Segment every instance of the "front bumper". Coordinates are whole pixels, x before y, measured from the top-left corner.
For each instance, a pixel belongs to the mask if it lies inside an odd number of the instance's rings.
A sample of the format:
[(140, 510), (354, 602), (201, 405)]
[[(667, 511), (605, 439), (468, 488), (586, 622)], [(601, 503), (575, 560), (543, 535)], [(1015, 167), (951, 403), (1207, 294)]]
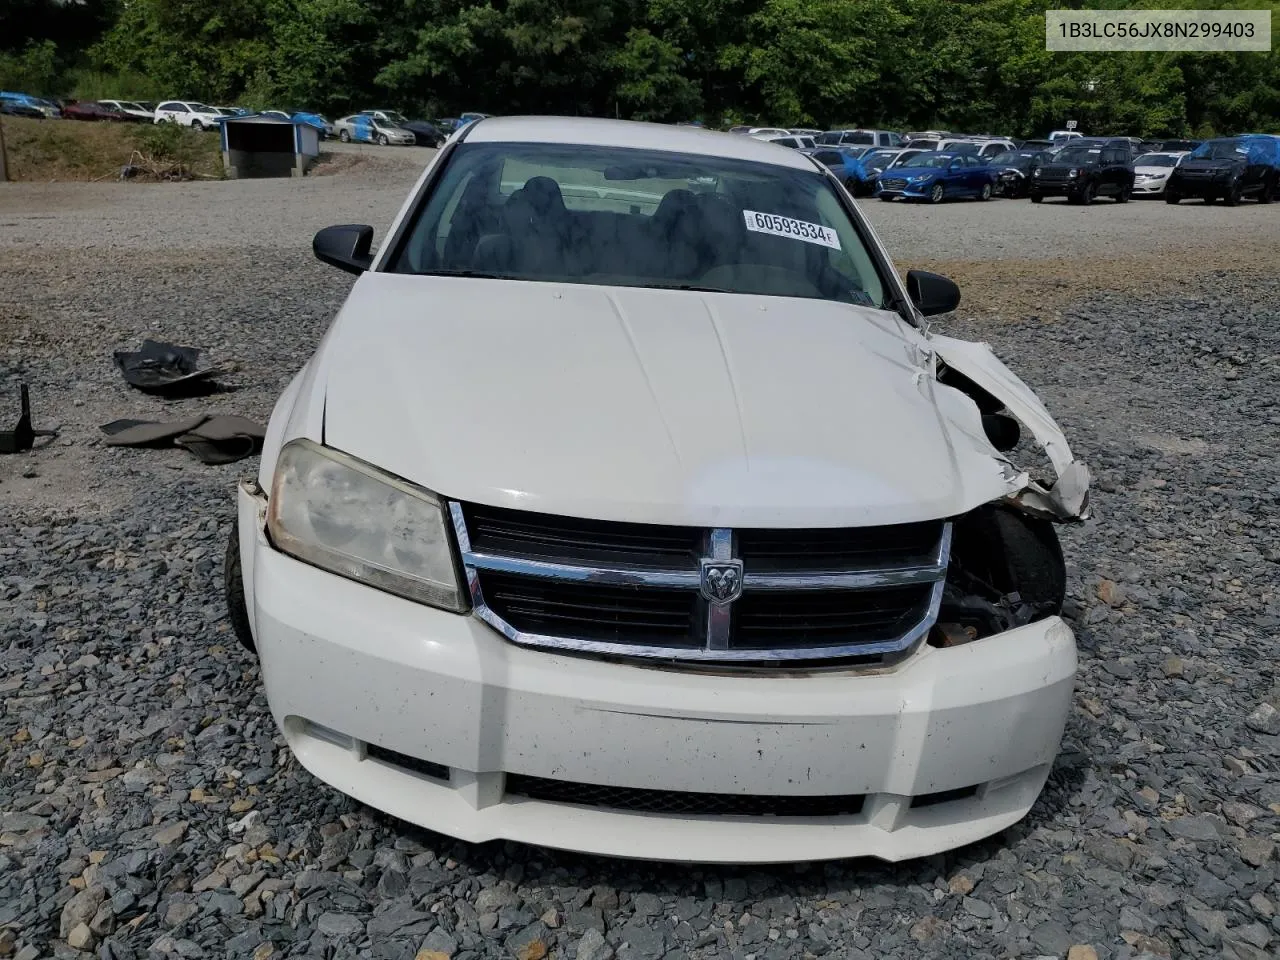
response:
[(1135, 180), (1132, 190), (1133, 196), (1146, 195), (1158, 195), (1163, 193), (1168, 183), (1168, 178), (1144, 181), (1139, 179)]
[(1077, 194), (1081, 183), (1078, 179), (1066, 180), (1057, 180), (1047, 181), (1033, 178), (1029, 188), (1030, 193), (1045, 196), (1069, 196)]
[(903, 188), (885, 189), (877, 185), (874, 195), (906, 199), (928, 199), (935, 183), (931, 181), (926, 183), (908, 183)]
[(1218, 177), (1191, 178), (1181, 177), (1175, 179), (1171, 177), (1167, 182), (1167, 189), (1178, 196), (1188, 198), (1220, 197), (1226, 194), (1231, 184), (1231, 179), (1227, 177)]
[[(300, 763), (324, 782), (394, 816), (472, 842), (502, 839), (608, 855), (701, 862), (800, 861), (867, 855), (894, 861), (928, 855), (988, 837), (1023, 818), (1044, 786), (1070, 707), (1076, 663), (1074, 638), (1057, 617), (957, 648), (923, 647), (891, 670), (749, 673), (665, 669), (533, 651), (510, 644), (479, 620), (418, 605), (306, 565), (274, 550), (264, 534), (265, 499), (253, 487), (240, 488), (240, 542), (248, 602), (270, 709)], [(617, 809), (607, 798), (621, 791), (712, 795), (760, 798), (859, 797), (861, 811), (827, 816), (714, 815)], [(535, 799), (510, 787), (529, 778), (561, 782), (560, 800)]]

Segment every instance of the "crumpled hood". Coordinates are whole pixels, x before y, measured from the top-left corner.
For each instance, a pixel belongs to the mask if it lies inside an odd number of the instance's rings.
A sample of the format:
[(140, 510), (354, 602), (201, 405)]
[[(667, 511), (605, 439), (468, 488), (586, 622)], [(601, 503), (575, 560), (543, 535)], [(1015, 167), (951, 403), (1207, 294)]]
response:
[(674, 291), (367, 273), (360, 278), (318, 357), (324, 396), (324, 442), (451, 498), (591, 518), (700, 525), (818, 526), (884, 524), (955, 515), (1012, 491), (1014, 474), (983, 438), (976, 408), (967, 398), (933, 380), (920, 335), (894, 314), (823, 301)]

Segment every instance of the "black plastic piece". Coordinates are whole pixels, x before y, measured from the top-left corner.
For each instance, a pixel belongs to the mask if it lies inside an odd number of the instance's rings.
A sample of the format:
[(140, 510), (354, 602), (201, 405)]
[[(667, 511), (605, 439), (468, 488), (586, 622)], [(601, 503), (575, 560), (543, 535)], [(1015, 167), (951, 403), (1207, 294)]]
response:
[(313, 253), (320, 261), (356, 275), (363, 273), (371, 267), (373, 259), (371, 249), (374, 232), (372, 227), (367, 225), (343, 224), (326, 227), (317, 232), (313, 240)]
[(907, 273), (906, 282), (907, 292), (912, 302), (924, 317), (952, 312), (960, 304), (961, 294), (958, 285), (947, 277), (921, 270), (912, 270)]
[(23, 382), (20, 386), (20, 415), (13, 429), (0, 432), (0, 454), (9, 454), (27, 451), (33, 449), (35, 437), (57, 437), (57, 430), (36, 430), (32, 428), (28, 385)]
[(137, 351), (114, 351), (114, 359), (126, 381), (132, 386), (144, 392), (165, 395), (187, 394), (194, 392), (209, 392), (217, 387), (205, 382), (220, 371), (214, 368), (196, 369), (201, 349), (145, 339)]

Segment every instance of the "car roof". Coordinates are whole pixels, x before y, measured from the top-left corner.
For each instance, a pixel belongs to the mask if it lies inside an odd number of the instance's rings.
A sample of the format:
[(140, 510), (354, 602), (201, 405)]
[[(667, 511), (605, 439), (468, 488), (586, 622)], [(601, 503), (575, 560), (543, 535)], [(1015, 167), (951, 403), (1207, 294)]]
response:
[(469, 125), (465, 142), (513, 142), (599, 146), (652, 150), (750, 161), (802, 170), (814, 170), (813, 161), (793, 150), (750, 137), (691, 127), (608, 119), (531, 116), (507, 116), (479, 120)]

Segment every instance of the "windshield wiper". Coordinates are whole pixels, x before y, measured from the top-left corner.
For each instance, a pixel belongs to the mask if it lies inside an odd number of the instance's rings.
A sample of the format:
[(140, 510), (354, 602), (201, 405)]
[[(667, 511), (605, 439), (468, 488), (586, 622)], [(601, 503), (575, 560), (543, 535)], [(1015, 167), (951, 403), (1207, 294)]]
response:
[(457, 270), (441, 270), (423, 271), (417, 274), (421, 276), (459, 277), (481, 279), (521, 279), (508, 275), (503, 275), (466, 269)]

